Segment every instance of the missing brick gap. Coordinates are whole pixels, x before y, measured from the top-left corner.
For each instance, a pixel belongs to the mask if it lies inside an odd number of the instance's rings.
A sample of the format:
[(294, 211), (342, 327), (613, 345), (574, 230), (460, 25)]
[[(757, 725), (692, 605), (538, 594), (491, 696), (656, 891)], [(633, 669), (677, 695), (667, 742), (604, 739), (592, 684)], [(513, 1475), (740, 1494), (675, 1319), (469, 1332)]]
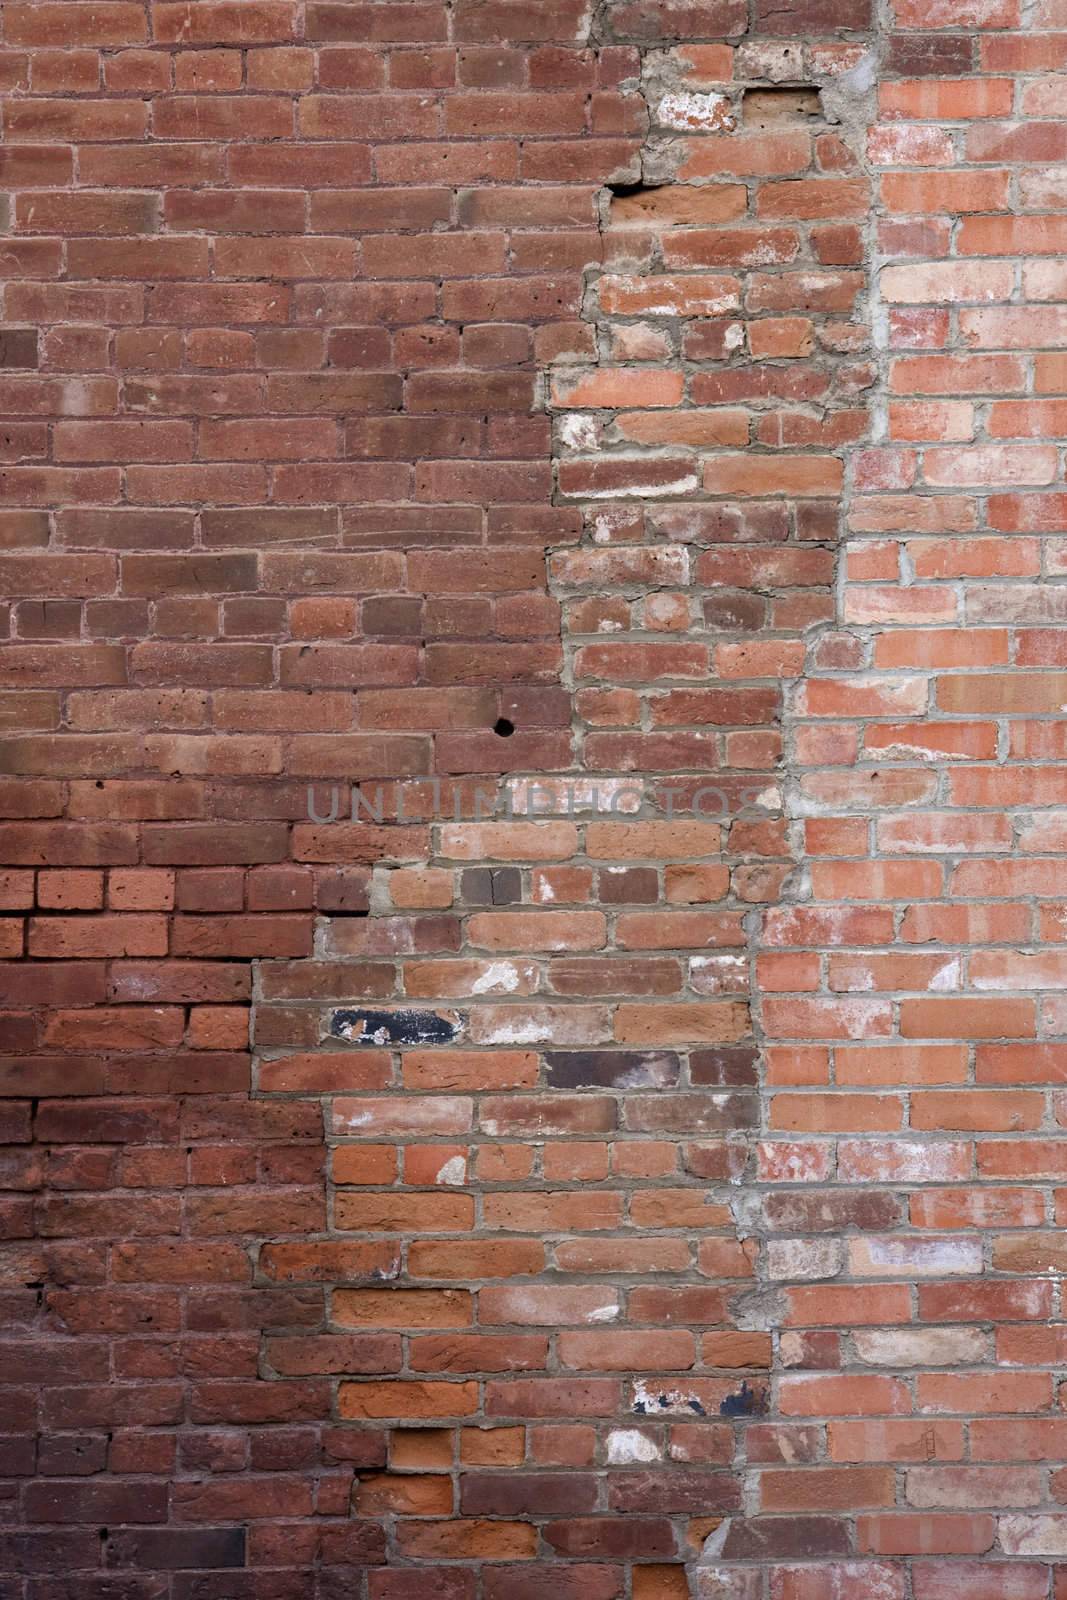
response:
[(752, 88), (744, 91), (741, 104), (741, 119), (744, 126), (753, 130), (771, 129), (786, 124), (808, 123), (827, 120), (820, 90), (814, 85), (783, 85), (771, 87)]
[(640, 181), (634, 182), (619, 181), (609, 183), (605, 186), (608, 192), (615, 198), (629, 198), (672, 186), (666, 183), (661, 183)]

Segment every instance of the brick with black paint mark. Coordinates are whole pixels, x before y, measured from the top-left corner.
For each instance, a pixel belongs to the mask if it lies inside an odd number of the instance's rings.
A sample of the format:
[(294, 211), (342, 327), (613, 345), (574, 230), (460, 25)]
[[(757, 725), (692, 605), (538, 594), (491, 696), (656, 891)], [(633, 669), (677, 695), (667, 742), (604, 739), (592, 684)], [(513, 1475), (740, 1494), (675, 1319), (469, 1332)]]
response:
[(463, 1028), (463, 1018), (454, 1011), (423, 1011), (407, 1009), (394, 1011), (359, 1009), (341, 1009), (331, 1013), (330, 1034), (351, 1043), (381, 1046), (403, 1046), (450, 1043), (458, 1037)]

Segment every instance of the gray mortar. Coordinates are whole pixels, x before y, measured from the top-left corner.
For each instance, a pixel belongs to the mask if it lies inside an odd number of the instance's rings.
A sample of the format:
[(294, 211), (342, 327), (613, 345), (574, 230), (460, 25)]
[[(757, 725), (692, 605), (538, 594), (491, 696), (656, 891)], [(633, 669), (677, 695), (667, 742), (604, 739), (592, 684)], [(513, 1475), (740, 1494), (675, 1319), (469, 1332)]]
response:
[[(738, 46), (736, 82), (721, 89), (731, 99), (734, 118), (740, 124), (743, 89), (756, 84), (816, 86), (820, 92), (825, 121), (849, 147), (876, 194), (877, 177), (867, 160), (867, 133), (877, 119), (877, 91), (884, 40), (892, 25), (888, 0), (880, 0), (868, 50), (856, 66), (838, 77), (812, 74), (804, 45), (792, 40), (751, 40)], [(665, 42), (637, 47), (641, 63), (640, 81), (629, 80), (625, 86), (644, 95), (649, 116), (648, 132), (639, 155), (611, 177), (598, 198), (599, 229), (604, 235), (612, 196), (611, 185), (641, 183), (652, 188), (674, 183), (686, 149), (684, 136), (656, 124), (655, 109), (680, 81)], [(883, 263), (878, 253), (876, 205), (872, 205), (865, 227), (864, 263), (868, 272), (866, 319), (872, 335), (873, 398), (871, 435), (874, 442), (885, 435), (888, 317), (878, 295), (878, 275)], [(784, 810), (795, 867), (784, 882), (777, 904), (799, 903), (811, 898), (810, 877), (802, 851), (803, 816), (811, 811), (788, 776), (795, 768), (793, 691), (787, 688), (782, 711)], [(778, 1335), (789, 1309), (785, 1290), (769, 1280), (762, 1250), (756, 1264), (756, 1284), (731, 1299), (731, 1315), (738, 1330), (768, 1332), (776, 1340), (769, 1380), (772, 1390), (779, 1365)], [(750, 1139), (750, 1158), (740, 1187), (724, 1197), (731, 1208), (738, 1240), (765, 1238), (762, 1190), (754, 1186), (755, 1133)], [(743, 918), (748, 940), (753, 1036), (761, 1050), (765, 1045), (756, 972), (764, 910), (754, 906)], [(693, 1593), (697, 1570), (718, 1566), (734, 1519), (726, 1516), (686, 1565), (686, 1581)], [(611, 22), (612, 0), (599, 0), (590, 13), (587, 43), (593, 49), (615, 42)], [(850, 492), (847, 479), (840, 506), (834, 591), (839, 616), (844, 579), (844, 515)], [(600, 266), (587, 270), (581, 317), (597, 326), (596, 282)], [(759, 1514), (758, 1486), (755, 1475), (744, 1473), (741, 1480), (744, 1518)], [(840, 630), (836, 617), (809, 630), (810, 660), (821, 638)], [(554, 421), (554, 463), (559, 460), (559, 419)], [(573, 689), (570, 659), (566, 659), (564, 682)]]

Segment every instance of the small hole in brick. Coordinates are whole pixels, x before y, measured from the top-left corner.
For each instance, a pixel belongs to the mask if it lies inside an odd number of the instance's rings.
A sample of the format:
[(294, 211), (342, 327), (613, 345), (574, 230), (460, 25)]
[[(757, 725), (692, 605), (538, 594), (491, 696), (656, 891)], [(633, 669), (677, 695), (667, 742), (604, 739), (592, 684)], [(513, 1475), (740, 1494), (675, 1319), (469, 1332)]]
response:
[(819, 90), (812, 86), (777, 86), (768, 88), (753, 88), (745, 91), (742, 100), (742, 120), (745, 126), (755, 129), (775, 127), (784, 124), (826, 119)]
[(609, 192), (614, 196), (620, 198), (628, 198), (653, 191), (666, 185), (641, 182), (617, 182), (606, 185)]
[(515, 723), (508, 718), (502, 717), (495, 722), (493, 731), (500, 737), (505, 738), (512, 736), (515, 731)]

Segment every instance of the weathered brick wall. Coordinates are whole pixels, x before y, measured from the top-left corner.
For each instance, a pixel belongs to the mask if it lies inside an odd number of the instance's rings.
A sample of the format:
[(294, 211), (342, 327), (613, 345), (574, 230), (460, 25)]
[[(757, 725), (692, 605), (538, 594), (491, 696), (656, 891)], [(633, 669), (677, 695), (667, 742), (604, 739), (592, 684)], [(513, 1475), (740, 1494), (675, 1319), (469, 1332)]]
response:
[[(1050, 0), (624, 0), (43, 1), (4, 10), (1, 578), (11, 601), (0, 657), (3, 1056), (0, 1283), (0, 1598), (44, 1600), (1064, 1600), (1067, 1444), (1057, 1388), (1064, 1117), (1063, 606), (1067, 349), (1067, 8)], [(351, 782), (382, 815), (347, 814)]]

